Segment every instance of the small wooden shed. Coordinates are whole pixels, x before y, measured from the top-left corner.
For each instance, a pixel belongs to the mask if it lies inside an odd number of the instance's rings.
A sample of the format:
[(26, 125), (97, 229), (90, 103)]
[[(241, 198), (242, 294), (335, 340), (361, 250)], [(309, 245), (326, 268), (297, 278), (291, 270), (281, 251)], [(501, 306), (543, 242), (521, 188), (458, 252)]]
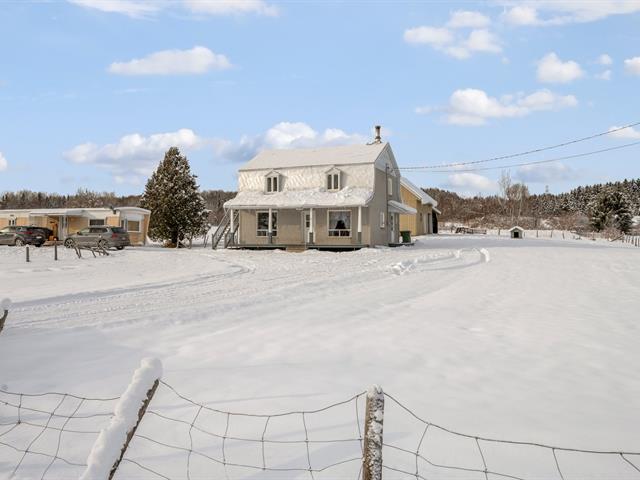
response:
[(510, 237), (516, 239), (520, 239), (524, 238), (524, 232), (525, 232), (523, 228), (518, 226), (514, 226), (509, 230), (510, 234)]

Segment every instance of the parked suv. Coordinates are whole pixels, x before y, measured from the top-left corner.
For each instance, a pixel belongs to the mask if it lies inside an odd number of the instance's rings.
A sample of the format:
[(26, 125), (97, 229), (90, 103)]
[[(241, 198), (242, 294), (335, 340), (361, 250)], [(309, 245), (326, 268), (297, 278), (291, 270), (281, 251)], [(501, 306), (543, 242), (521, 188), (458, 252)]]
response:
[(18, 226), (8, 226), (0, 229), (0, 245), (4, 245), (21, 246), (29, 244), (39, 247), (47, 240), (41, 231), (32, 229), (30, 227)]
[(71, 248), (75, 246), (96, 246), (104, 248), (110, 248), (114, 247), (119, 250), (131, 245), (129, 235), (122, 227), (102, 226), (93, 226), (81, 230), (76, 233), (69, 236), (65, 239), (64, 244), (67, 248)]

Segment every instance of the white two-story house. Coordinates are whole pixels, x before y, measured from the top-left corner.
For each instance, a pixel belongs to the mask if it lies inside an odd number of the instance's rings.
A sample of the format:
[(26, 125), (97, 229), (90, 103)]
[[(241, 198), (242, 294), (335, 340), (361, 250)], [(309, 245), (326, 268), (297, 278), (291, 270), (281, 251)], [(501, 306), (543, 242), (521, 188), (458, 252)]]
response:
[(238, 195), (223, 205), (228, 214), (227, 246), (245, 248), (281, 248), (292, 247), (334, 249), (356, 248), (399, 243), (399, 214), (416, 214), (416, 210), (402, 203), (400, 188), (400, 175), (390, 144), (381, 142), (379, 132), (372, 144), (305, 149), (262, 151), (239, 169)]

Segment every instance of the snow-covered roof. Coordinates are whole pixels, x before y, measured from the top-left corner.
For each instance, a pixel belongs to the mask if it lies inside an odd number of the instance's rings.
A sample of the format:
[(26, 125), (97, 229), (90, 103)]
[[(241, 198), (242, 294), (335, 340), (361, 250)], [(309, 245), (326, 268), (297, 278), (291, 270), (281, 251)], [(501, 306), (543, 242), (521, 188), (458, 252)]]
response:
[(228, 209), (259, 208), (307, 208), (316, 207), (320, 208), (331, 207), (348, 207), (367, 206), (373, 197), (373, 191), (365, 188), (348, 187), (336, 192), (330, 192), (323, 188), (300, 190), (291, 190), (272, 193), (265, 193), (261, 191), (240, 191), (235, 198), (225, 202), (224, 207)]
[(413, 194), (420, 199), (421, 203), (426, 205), (427, 204), (437, 207), (438, 202), (429, 195), (406, 178), (401, 176), (401, 185), (403, 186)]
[(410, 206), (393, 200), (389, 200), (388, 203), (389, 211), (393, 213), (414, 215), (417, 214), (417, 210)]
[(259, 153), (252, 159), (241, 167), (240, 171), (287, 168), (325, 165), (332, 166), (358, 164), (373, 164), (384, 149), (389, 143), (365, 144), (303, 149), (273, 150), (265, 150)]
[[(83, 215), (86, 209), (78, 208), (53, 208), (51, 209), (38, 209), (30, 210), (29, 214), (34, 216), (51, 215), (65, 215), (74, 216)], [(92, 210), (97, 210), (96, 208)]]
[(516, 230), (524, 231), (524, 228), (523, 228), (519, 226), (515, 226), (508, 230), (511, 231), (509, 232)]
[(434, 206), (432, 209), (435, 213), (440, 215), (441, 213), (441, 211), (437, 208)]
[[(59, 215), (66, 216), (81, 216), (87, 213), (112, 212), (112, 208), (97, 207), (93, 208), (60, 208), (38, 209), (27, 209), (5, 210), (0, 210), (0, 215), (5, 214), (27, 214), (33, 216)], [(135, 212), (149, 214), (150, 210), (145, 209), (138, 207), (115, 207), (115, 211), (119, 210), (127, 212)]]

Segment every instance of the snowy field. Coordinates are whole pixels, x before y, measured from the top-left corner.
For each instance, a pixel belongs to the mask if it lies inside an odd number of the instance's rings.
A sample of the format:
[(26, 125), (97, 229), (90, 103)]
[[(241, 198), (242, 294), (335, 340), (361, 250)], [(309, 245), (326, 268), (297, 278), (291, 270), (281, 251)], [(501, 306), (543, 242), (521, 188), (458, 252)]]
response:
[[(459, 432), (479, 436), (596, 450), (639, 451), (640, 409), (640, 249), (625, 244), (541, 238), (509, 239), (498, 236), (444, 235), (418, 238), (416, 246), (342, 253), (314, 252), (301, 253), (133, 248), (102, 258), (77, 258), (70, 250), (60, 250), (61, 260), (54, 263), (51, 248), (32, 249), (32, 261), (26, 264), (21, 249), (0, 246), (0, 297), (10, 297), (14, 304), (0, 338), (0, 390), (25, 393), (62, 392), (103, 399), (122, 395), (142, 358), (155, 356), (163, 362), (164, 381), (182, 395), (210, 409), (258, 414), (317, 409), (348, 399), (376, 383), (424, 419)], [(232, 417), (190, 404), (161, 384), (150, 409), (186, 424), (147, 413), (139, 433), (184, 451), (134, 437), (127, 456), (172, 480), (189, 478), (274, 478), (356, 479), (360, 465), (353, 461), (323, 472), (261, 471), (260, 467), (314, 469), (360, 456), (355, 401), (315, 414), (274, 417), (265, 428), (265, 417)], [(19, 397), (0, 392), (0, 478), (77, 478), (97, 433), (109, 421), (107, 416), (67, 419), (81, 401), (72, 397)], [(482, 443), (487, 470), (505, 472), (521, 478), (561, 478), (551, 450)], [(556, 452), (563, 479), (640, 478), (640, 472), (619, 457)], [(420, 450), (433, 461), (484, 470), (475, 441), (431, 429)], [(384, 441), (414, 452), (426, 427), (387, 399)], [(384, 448), (385, 464), (414, 473), (417, 458), (398, 449)], [(422, 464), (421, 478), (485, 478), (484, 473), (436, 469)], [(116, 479), (164, 478), (131, 462), (123, 462)], [(85, 401), (76, 412), (110, 412), (115, 401)], [(14, 426), (19, 401), (28, 423), (76, 431), (70, 433), (26, 425)], [(44, 456), (20, 453), (35, 439), (29, 449), (64, 457), (70, 464)], [(259, 467), (254, 469), (226, 466), (211, 460), (223, 458), (225, 462)], [(384, 479), (417, 478), (389, 470)], [(275, 443), (245, 442), (228, 438), (264, 438)], [(200, 431), (188, 428), (197, 414)], [(52, 412), (57, 406), (58, 418), (32, 411)], [(358, 397), (359, 424), (365, 407)], [(220, 439), (205, 432), (226, 437), (223, 453)], [(321, 442), (331, 439), (351, 440), (339, 443)], [(277, 444), (277, 439), (302, 442)], [(639, 466), (640, 457), (628, 457)]]

